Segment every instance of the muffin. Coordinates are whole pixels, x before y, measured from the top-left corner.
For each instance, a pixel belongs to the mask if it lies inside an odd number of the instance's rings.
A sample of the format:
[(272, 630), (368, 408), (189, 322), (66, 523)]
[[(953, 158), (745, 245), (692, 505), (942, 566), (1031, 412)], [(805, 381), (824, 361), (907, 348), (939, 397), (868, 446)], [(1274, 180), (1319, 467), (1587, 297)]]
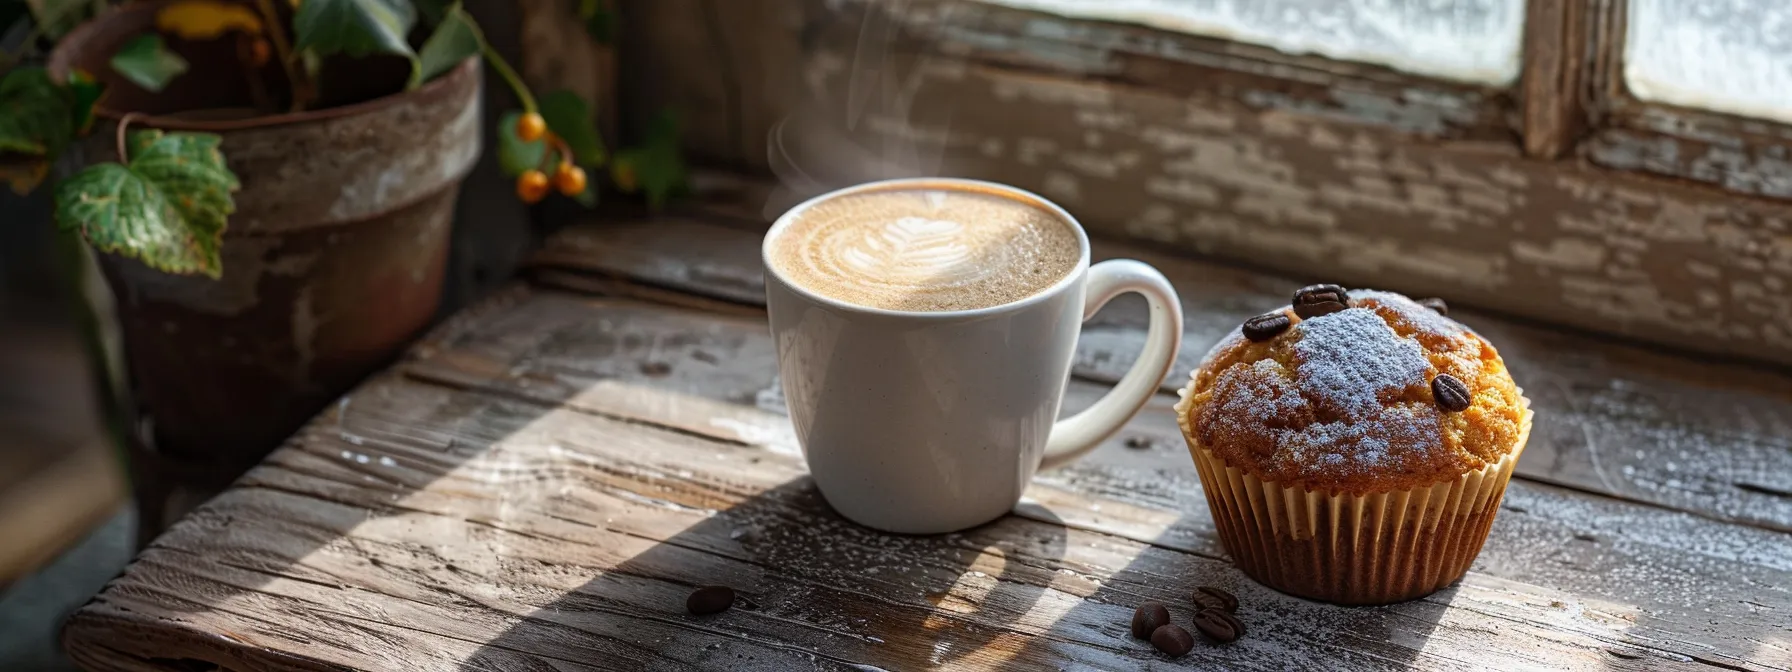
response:
[(1467, 571), (1484, 542), (1532, 423), (1528, 404), (1494, 348), (1478, 334), (1446, 316), (1441, 300), (1417, 302), (1396, 293), (1318, 285), (1297, 291), (1292, 306), (1252, 318), (1210, 349), (1176, 406), (1180, 426), (1195, 461), (1222, 541), (1241, 570), (1261, 583), (1290, 594), (1341, 604), (1382, 604), (1421, 597), (1453, 583)]

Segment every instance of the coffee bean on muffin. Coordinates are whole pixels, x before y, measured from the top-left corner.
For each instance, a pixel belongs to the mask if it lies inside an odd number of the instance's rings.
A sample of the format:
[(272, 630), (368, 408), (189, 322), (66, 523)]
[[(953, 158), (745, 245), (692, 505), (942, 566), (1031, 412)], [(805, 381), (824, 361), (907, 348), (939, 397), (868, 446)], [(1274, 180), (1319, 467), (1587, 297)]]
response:
[(1193, 647), (1194, 640), (1191, 634), (1182, 627), (1172, 624), (1166, 624), (1159, 627), (1151, 633), (1150, 640), (1153, 646), (1158, 650), (1172, 657), (1180, 657), (1187, 654)]
[(696, 615), (704, 615), (717, 613), (729, 609), (735, 601), (735, 594), (733, 590), (724, 586), (704, 586), (691, 593), (687, 600), (686, 607), (689, 612)]
[(1131, 625), (1131, 631), (1134, 637), (1141, 639), (1149, 639), (1156, 629), (1170, 622), (1170, 615), (1164, 604), (1157, 602), (1147, 602), (1136, 608)]
[(1439, 407), (1448, 412), (1461, 412), (1469, 408), (1472, 398), (1470, 391), (1465, 383), (1452, 375), (1440, 373), (1433, 378), (1431, 385), (1435, 401)]
[(1196, 589), (1193, 595), (1193, 601), (1198, 609), (1216, 608), (1231, 613), (1236, 613), (1239, 605), (1237, 598), (1227, 591), (1216, 587), (1204, 586)]
[(1432, 297), (1428, 298), (1417, 299), (1416, 302), (1440, 314), (1444, 315), (1448, 315), (1448, 308), (1446, 302), (1440, 298)]
[(1301, 288), (1294, 295), (1292, 305), (1294, 312), (1303, 319), (1309, 319), (1341, 311), (1348, 307), (1349, 299), (1347, 292), (1340, 285), (1330, 284), (1318, 284)]
[(1241, 330), (1244, 336), (1252, 342), (1262, 342), (1267, 341), (1286, 331), (1291, 327), (1292, 323), (1288, 316), (1280, 311), (1276, 311), (1252, 317), (1245, 321)]

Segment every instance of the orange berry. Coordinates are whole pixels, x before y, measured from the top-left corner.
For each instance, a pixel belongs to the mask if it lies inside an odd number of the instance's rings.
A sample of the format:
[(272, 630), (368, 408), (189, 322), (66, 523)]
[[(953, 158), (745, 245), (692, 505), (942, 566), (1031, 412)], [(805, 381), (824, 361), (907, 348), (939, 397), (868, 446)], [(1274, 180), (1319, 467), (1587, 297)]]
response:
[(544, 119), (537, 113), (530, 112), (522, 115), (518, 118), (515, 131), (519, 139), (525, 142), (532, 142), (542, 139), (546, 133), (547, 127)]
[(581, 168), (570, 163), (562, 162), (558, 167), (553, 177), (554, 186), (564, 195), (571, 197), (579, 195), (585, 191), (587, 184), (587, 176)]
[(526, 170), (518, 177), (516, 185), (516, 193), (519, 199), (526, 203), (535, 203), (541, 201), (549, 191), (549, 181), (547, 176), (539, 170)]

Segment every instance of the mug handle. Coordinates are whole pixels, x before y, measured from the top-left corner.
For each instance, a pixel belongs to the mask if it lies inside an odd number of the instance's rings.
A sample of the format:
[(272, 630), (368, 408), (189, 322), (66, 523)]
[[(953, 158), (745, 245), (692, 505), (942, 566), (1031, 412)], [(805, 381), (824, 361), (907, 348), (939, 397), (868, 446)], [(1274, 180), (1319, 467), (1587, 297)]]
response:
[(1111, 391), (1088, 408), (1055, 424), (1047, 442), (1041, 464), (1042, 470), (1061, 466), (1086, 454), (1119, 429), (1154, 395), (1175, 361), (1181, 343), (1183, 320), (1181, 305), (1173, 287), (1159, 271), (1139, 261), (1119, 259), (1099, 263), (1089, 268), (1083, 320), (1088, 320), (1112, 299), (1126, 292), (1137, 292), (1146, 298), (1150, 311), (1149, 326), (1144, 349), (1131, 368)]

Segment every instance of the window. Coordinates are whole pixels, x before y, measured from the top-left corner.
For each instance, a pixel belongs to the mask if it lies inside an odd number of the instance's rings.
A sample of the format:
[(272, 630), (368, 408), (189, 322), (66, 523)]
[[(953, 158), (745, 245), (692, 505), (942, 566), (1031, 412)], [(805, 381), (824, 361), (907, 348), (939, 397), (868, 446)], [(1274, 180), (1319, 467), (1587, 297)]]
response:
[[(978, 176), (1035, 190), (1066, 205), (1097, 235), (1124, 236), (1318, 279), (1400, 290), (1658, 343), (1792, 363), (1792, 136), (1792, 9), (1750, 0), (1354, 0), (756, 0), (736, 3), (685, 0), (640, 4), (634, 15), (652, 68), (624, 98), (644, 111), (669, 106), (692, 111), (686, 141), (695, 154), (784, 174), (794, 165), (806, 188), (906, 171)], [(728, 31), (722, 40), (677, 15), (702, 9)], [(718, 48), (730, 53), (724, 69), (709, 67)]]
[(1782, 122), (1792, 122), (1792, 5), (1754, 0), (1704, 0), (1696, 3), (1677, 0), (1631, 0), (1624, 50), (1624, 84), (1636, 99)]
[(1292, 54), (1309, 54), (1386, 66), (1397, 70), (1469, 83), (1508, 85), (1519, 76), (1524, 0), (1378, 0), (1352, 3), (1335, 0), (988, 0), (992, 3), (1047, 12), (1067, 17), (1120, 21), (1267, 46)]

